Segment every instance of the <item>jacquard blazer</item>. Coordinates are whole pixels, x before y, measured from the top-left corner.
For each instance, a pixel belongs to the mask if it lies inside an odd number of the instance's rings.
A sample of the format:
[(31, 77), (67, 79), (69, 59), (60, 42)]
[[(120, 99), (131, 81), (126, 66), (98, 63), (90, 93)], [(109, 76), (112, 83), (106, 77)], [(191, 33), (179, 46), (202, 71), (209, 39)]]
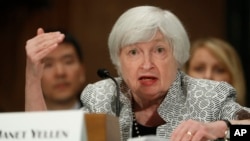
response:
[[(236, 96), (236, 90), (230, 85), (228, 83), (202, 79), (195, 79), (178, 70), (176, 79), (171, 86), (168, 91), (165, 98), (159, 107), (158, 110), (159, 115), (165, 120), (166, 124), (158, 126), (156, 135), (164, 138), (169, 139), (172, 132), (180, 123), (181, 121), (191, 119), (204, 122), (209, 122), (224, 119), (236, 119), (236, 113), (240, 110), (244, 109), (250, 111), (242, 106), (235, 102)], [(83, 104), (82, 110), (92, 113), (104, 113), (108, 114), (115, 115), (116, 86), (114, 82), (110, 79), (105, 79), (92, 84), (87, 85), (83, 91), (81, 95), (81, 100)], [(132, 123), (133, 119), (131, 103), (131, 97), (130, 90), (122, 79), (121, 77), (116, 78), (120, 88), (120, 95), (121, 109), (119, 119), (120, 127), (120, 131), (122, 136), (121, 140), (125, 141), (132, 136)]]

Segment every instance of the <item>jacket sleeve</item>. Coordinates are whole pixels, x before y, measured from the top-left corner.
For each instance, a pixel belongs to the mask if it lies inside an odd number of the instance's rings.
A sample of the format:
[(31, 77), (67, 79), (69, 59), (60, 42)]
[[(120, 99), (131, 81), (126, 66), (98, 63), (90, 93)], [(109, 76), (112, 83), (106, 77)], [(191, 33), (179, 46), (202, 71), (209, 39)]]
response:
[(112, 80), (103, 80), (93, 84), (88, 84), (85, 88), (81, 94), (81, 100), (83, 104), (83, 109), (89, 111), (87, 112), (96, 113), (101, 113), (114, 114), (115, 104), (115, 87), (110, 81)]
[(215, 89), (216, 92), (219, 93), (218, 98), (220, 100), (221, 104), (220, 119), (226, 119), (230, 120), (233, 119), (237, 119), (237, 113), (241, 110), (245, 108), (243, 107), (236, 102), (236, 93), (237, 95), (235, 88), (232, 87), (232, 86), (225, 82), (221, 82)]

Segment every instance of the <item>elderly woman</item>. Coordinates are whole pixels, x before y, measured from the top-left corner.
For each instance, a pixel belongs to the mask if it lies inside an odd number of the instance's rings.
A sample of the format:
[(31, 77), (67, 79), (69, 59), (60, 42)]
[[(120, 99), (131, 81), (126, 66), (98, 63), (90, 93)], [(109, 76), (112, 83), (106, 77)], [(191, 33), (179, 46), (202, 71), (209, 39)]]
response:
[[(225, 133), (228, 129), (228, 124), (243, 123), (249, 123), (245, 120), (237, 121), (237, 113), (245, 109), (235, 102), (235, 89), (227, 83), (196, 79), (186, 75), (179, 70), (189, 57), (189, 49), (190, 43), (186, 31), (177, 17), (169, 11), (151, 6), (139, 6), (128, 10), (122, 15), (115, 24), (110, 34), (108, 43), (111, 59), (120, 77), (116, 78), (120, 91), (120, 95), (119, 99), (121, 108), (119, 115), (120, 129), (122, 136), (122, 140), (126, 141), (128, 138), (153, 134), (172, 141), (191, 140), (212, 140), (226, 137)], [(40, 61), (45, 55), (55, 48), (57, 43), (62, 41), (63, 35), (56, 33), (46, 33), (49, 39), (48, 44), (44, 44), (33, 54), (29, 54), (29, 50), (35, 50), (28, 42), (26, 46), (28, 60), (27, 58), (26, 81), (26, 110), (46, 110), (46, 106), (41, 95), (39, 77), (42, 69)], [(115, 108), (116, 98), (116, 84), (110, 79), (106, 79), (87, 86), (82, 93), (81, 99), (84, 106), (82, 110), (92, 113), (105, 113), (115, 115), (117, 109)]]

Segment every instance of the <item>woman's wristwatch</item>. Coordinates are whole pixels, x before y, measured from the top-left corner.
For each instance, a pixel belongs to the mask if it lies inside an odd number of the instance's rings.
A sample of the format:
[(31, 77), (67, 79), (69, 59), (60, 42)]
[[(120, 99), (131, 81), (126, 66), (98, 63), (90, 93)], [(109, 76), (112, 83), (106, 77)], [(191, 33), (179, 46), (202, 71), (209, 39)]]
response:
[(230, 128), (232, 124), (231, 124), (229, 120), (221, 120), (225, 122), (227, 126), (227, 130), (225, 132), (224, 140), (227, 141), (231, 140), (230, 139)]

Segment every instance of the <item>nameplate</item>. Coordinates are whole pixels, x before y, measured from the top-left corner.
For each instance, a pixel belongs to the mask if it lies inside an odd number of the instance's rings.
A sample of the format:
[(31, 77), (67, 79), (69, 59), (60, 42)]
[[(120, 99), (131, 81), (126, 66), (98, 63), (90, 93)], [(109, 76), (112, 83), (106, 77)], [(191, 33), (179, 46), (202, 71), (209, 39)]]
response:
[(249, 140), (250, 138), (250, 125), (231, 125), (230, 130), (230, 141), (242, 141)]
[(0, 140), (3, 141), (49, 141), (47, 140), (54, 141), (87, 141), (86, 129), (84, 121), (84, 112), (80, 110), (69, 110), (65, 111), (57, 111), (35, 112), (23, 112), (1, 113), (0, 116)]

